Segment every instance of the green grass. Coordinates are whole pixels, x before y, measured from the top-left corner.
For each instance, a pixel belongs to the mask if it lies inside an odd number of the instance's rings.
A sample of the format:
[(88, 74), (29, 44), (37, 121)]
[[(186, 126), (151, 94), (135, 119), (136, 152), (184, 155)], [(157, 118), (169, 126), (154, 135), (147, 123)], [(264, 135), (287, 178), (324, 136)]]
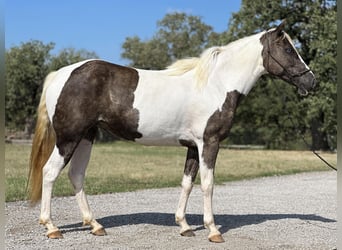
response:
[[(85, 190), (87, 194), (95, 194), (130, 191), (141, 189), (179, 186), (182, 178), (186, 152), (186, 148), (178, 147), (149, 147), (127, 142), (118, 142), (107, 144), (95, 144), (92, 152), (92, 156), (87, 170), (85, 182)], [(235, 150), (221, 149), (217, 161), (215, 173), (215, 183), (218, 184), (229, 181), (266, 176), (290, 174), (308, 171), (316, 171), (327, 170), (323, 163), (310, 152), (306, 151), (242, 150)], [(28, 163), (31, 147), (27, 145), (17, 145), (7, 144), (5, 148), (6, 201), (24, 200), (26, 196), (25, 192), (28, 170)], [(65, 168), (54, 186), (53, 196), (65, 196), (74, 194), (67, 176), (68, 167)], [(324, 153), (322, 155), (330, 162), (336, 164), (336, 154)], [(198, 177), (196, 183), (200, 183)]]

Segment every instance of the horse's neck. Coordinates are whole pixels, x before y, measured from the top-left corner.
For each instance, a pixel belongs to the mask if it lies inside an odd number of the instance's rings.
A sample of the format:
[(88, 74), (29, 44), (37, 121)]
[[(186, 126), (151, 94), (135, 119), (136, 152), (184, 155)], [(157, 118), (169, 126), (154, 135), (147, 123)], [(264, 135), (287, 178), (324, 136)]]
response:
[(230, 92), (236, 90), (242, 94), (247, 95), (261, 75), (266, 73), (264, 66), (263, 68), (262, 51), (263, 47), (259, 40), (262, 34), (260, 33), (255, 35), (248, 37), (228, 45), (227, 47), (222, 53), (217, 61), (217, 64), (210, 80), (210, 84), (215, 84), (227, 92)]

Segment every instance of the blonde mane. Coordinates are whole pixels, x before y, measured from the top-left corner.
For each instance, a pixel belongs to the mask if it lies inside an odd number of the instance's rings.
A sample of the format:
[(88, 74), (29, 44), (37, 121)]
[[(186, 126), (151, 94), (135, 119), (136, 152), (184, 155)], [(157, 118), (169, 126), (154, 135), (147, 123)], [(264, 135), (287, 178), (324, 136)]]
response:
[(194, 69), (195, 78), (197, 82), (198, 87), (203, 87), (207, 83), (210, 73), (212, 69), (215, 64), (217, 56), (219, 55), (222, 50), (222, 47), (214, 47), (207, 49), (202, 53), (200, 57), (196, 57), (183, 59), (177, 61), (167, 67), (167, 71), (168, 75), (175, 76), (182, 75)]
[[(208, 79), (211, 73), (215, 66), (219, 56), (225, 54), (226, 56), (225, 60), (234, 59), (235, 56), (242, 51), (247, 47), (249, 43), (253, 43), (258, 42), (261, 35), (265, 33), (266, 31), (259, 33), (246, 37), (233, 41), (226, 45), (213, 47), (207, 49), (198, 57), (183, 59), (177, 61), (172, 64), (166, 69), (166, 73), (171, 76), (179, 76), (191, 71), (193, 71), (197, 86), (200, 88), (204, 86), (208, 83)], [(246, 54), (251, 52), (247, 51)], [(229, 51), (229, 53), (225, 52)]]

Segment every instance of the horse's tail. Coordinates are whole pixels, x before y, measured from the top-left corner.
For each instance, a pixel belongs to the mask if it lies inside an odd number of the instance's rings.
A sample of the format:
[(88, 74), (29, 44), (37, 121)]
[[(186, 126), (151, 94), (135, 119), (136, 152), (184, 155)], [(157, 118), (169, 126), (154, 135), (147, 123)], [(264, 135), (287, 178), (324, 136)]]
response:
[(28, 179), (27, 188), (29, 198), (32, 204), (34, 204), (41, 199), (42, 191), (42, 171), (43, 167), (51, 154), (55, 144), (55, 133), (51, 123), (48, 116), (46, 105), (46, 90), (52, 81), (55, 76), (57, 72), (51, 72), (45, 79), (42, 93), (40, 101), (38, 108), (38, 114), (32, 146), (30, 158)]

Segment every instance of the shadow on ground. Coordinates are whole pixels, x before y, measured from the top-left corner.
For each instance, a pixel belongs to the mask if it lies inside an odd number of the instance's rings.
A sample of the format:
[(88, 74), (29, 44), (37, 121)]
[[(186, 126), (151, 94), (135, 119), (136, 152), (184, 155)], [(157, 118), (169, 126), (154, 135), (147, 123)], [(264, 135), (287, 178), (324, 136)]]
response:
[[(215, 215), (215, 221), (222, 235), (232, 229), (239, 228), (248, 225), (253, 225), (262, 223), (267, 221), (287, 219), (297, 219), (305, 221), (316, 221), (326, 223), (336, 222), (336, 220), (326, 218), (312, 214), (249, 214), (245, 215)], [(116, 215), (104, 217), (96, 220), (106, 228), (121, 227), (119, 226), (131, 225), (146, 224), (166, 226), (177, 226), (175, 222), (175, 215), (170, 213), (156, 213), (153, 212), (149, 213), (137, 213), (121, 215)], [(186, 216), (189, 226), (198, 226), (193, 230), (195, 231), (204, 229), (203, 224), (203, 215), (197, 214), (189, 214)], [(87, 228), (82, 227), (82, 223), (76, 223), (78, 224), (73, 224), (61, 226), (62, 232), (80, 231), (87, 230)]]

